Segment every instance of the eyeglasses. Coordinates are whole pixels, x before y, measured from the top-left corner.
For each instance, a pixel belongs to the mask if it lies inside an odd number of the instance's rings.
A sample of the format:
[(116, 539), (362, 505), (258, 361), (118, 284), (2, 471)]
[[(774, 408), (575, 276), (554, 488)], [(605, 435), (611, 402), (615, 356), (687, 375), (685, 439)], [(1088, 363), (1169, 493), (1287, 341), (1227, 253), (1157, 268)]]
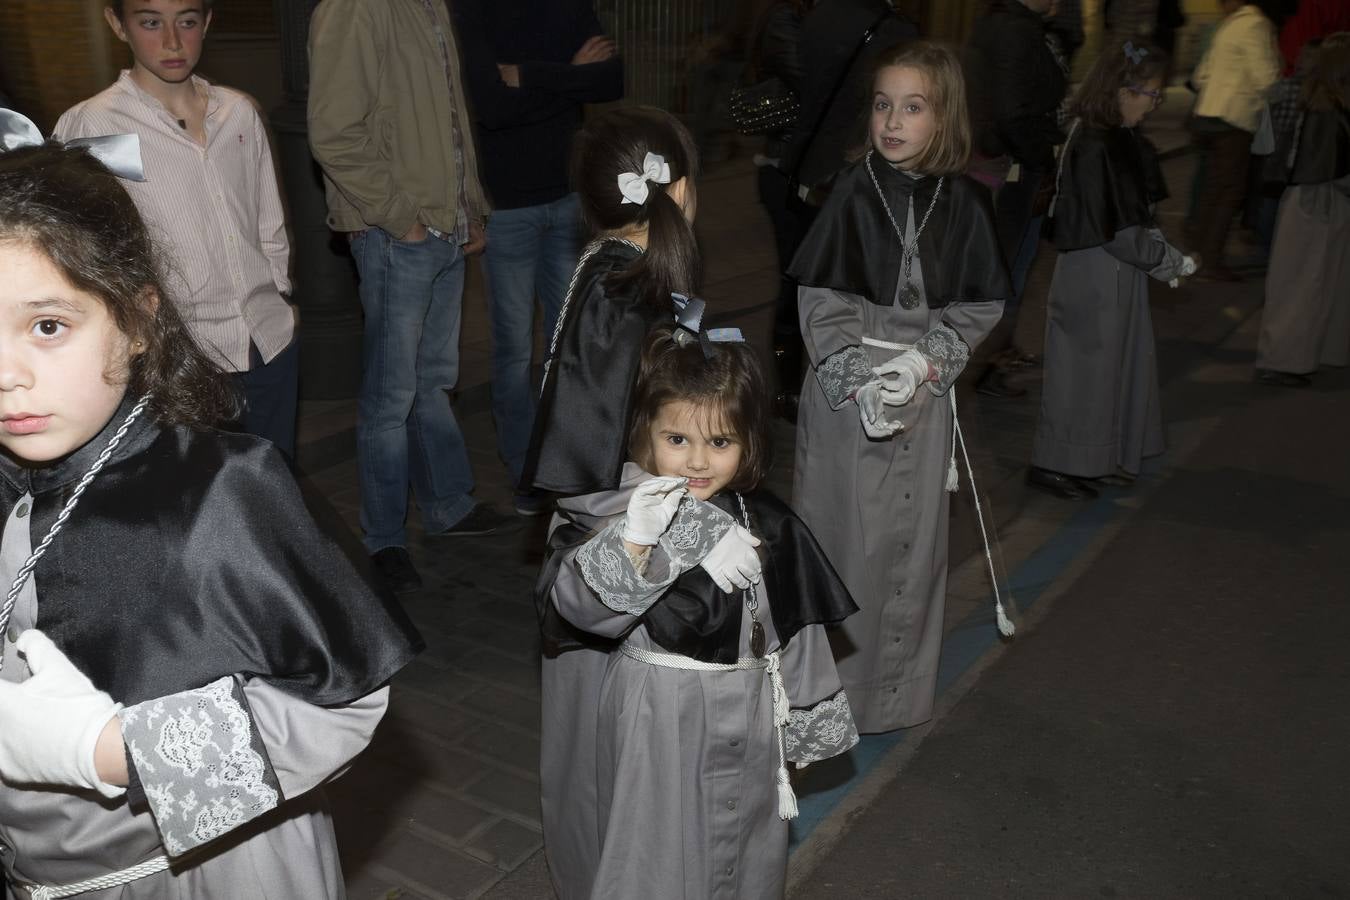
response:
[(1155, 107), (1161, 104), (1164, 99), (1164, 92), (1161, 90), (1151, 90), (1135, 86), (1127, 86), (1127, 90), (1134, 94), (1151, 98)]

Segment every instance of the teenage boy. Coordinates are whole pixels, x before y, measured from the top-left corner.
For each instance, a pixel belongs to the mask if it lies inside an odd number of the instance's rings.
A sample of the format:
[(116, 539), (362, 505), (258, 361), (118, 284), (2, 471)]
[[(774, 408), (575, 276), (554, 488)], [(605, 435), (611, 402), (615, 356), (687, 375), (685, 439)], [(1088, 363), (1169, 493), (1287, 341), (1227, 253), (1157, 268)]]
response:
[(250, 97), (193, 75), (211, 19), (212, 0), (113, 0), (103, 13), (114, 34), (130, 48), (134, 62), (111, 87), (65, 112), (54, 131), (60, 139), (132, 132), (139, 135), (146, 181), (123, 182), (155, 236), (168, 252), (170, 292), (196, 341), (235, 377), (245, 401), (242, 428), (271, 441), (289, 458), (294, 458), (298, 372), (295, 312), (287, 300), (289, 247), (268, 136)]

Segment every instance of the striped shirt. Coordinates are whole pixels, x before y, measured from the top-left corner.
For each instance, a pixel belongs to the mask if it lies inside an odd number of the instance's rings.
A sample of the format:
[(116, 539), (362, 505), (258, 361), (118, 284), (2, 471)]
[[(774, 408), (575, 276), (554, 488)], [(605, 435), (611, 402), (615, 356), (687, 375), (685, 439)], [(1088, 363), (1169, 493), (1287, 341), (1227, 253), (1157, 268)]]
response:
[(207, 96), (206, 145), (198, 144), (159, 101), (144, 92), (124, 70), (117, 82), (99, 94), (71, 108), (59, 119), (54, 135), (60, 139), (133, 132), (139, 135), (146, 182), (123, 181), (162, 251), (167, 251), (167, 287), (195, 340), (229, 372), (248, 371), (250, 343), (267, 363), (289, 345), (295, 333), (295, 311), (283, 296), (291, 290), (288, 276), (289, 244), (267, 133), (250, 97), (193, 76), (193, 84)]

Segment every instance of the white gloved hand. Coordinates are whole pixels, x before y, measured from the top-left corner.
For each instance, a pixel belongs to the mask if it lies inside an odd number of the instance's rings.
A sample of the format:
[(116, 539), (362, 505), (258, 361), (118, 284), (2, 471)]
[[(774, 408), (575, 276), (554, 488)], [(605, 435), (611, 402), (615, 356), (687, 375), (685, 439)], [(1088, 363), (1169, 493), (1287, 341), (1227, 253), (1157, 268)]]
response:
[(903, 405), (909, 403), (918, 387), (929, 380), (930, 365), (927, 359), (915, 349), (911, 349), (872, 369), (873, 373), (881, 379), (881, 390), (884, 401), (889, 405)]
[(638, 486), (630, 499), (622, 532), (622, 539), (633, 544), (644, 546), (654, 546), (669, 526), (683, 497), (687, 494), (686, 478), (666, 476), (652, 478)]
[(1194, 274), (1198, 271), (1199, 265), (1197, 258), (1191, 255), (1184, 255), (1182, 261), (1177, 277), (1172, 278), (1169, 282), (1169, 286), (1173, 288), (1178, 287), (1182, 278), (1188, 277)]
[(885, 405), (899, 406), (904, 404), (892, 401), (883, 391), (880, 380), (863, 385), (856, 393), (855, 400), (859, 409), (863, 428), (868, 437), (876, 439), (889, 438), (903, 428), (903, 423), (899, 421), (890, 421), (885, 417), (884, 410)]
[(23, 784), (64, 785), (97, 790), (106, 797), (118, 797), (125, 789), (102, 782), (95, 768), (95, 747), (107, 723), (123, 709), (107, 693), (97, 690), (41, 630), (29, 629), (20, 636), (15, 647), (26, 657), (32, 677), (20, 684), (0, 680), (0, 773), (7, 781)]
[(761, 577), (762, 563), (755, 549), (761, 541), (741, 525), (736, 525), (721, 538), (700, 564), (722, 591), (730, 593), (734, 588), (746, 589), (753, 583), (758, 583)]

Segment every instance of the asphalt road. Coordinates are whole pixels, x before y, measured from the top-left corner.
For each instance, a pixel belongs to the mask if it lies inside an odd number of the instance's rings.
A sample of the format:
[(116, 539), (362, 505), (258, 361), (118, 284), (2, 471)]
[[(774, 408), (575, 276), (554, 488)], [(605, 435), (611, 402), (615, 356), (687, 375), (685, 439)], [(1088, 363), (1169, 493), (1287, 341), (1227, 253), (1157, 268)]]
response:
[(1250, 382), (1256, 316), (1221, 346), (1200, 349), (1168, 416), (1190, 439), (1173, 452), (1151, 484), (1098, 501), (1122, 507), (1086, 560), (1078, 560), (1013, 644), (1003, 649), (959, 702), (907, 756), (897, 778), (849, 821), (835, 824), (835, 843), (792, 894), (792, 898), (1063, 897), (1336, 897), (1350, 895), (1350, 788), (1346, 774), (1350, 729), (1350, 371), (1324, 371), (1309, 390), (1270, 389)]

